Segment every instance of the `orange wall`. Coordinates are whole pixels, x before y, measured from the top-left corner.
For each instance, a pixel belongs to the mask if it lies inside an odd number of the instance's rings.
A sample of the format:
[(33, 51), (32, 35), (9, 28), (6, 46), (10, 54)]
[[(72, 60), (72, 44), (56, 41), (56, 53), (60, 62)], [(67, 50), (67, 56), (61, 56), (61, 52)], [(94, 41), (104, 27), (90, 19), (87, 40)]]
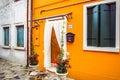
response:
[[(71, 77), (75, 79), (76, 80), (120, 80), (120, 51), (119, 53), (101, 52), (87, 51), (83, 50), (83, 13), (83, 5), (88, 3), (82, 3), (77, 5), (61, 8), (44, 12), (41, 15), (40, 12), (42, 10), (44, 10), (52, 8), (57, 7), (64, 5), (71, 4), (75, 2), (80, 2), (80, 0), (39, 0), (34, 0), (33, 7), (33, 19), (41, 18), (43, 17), (55, 15), (62, 14), (70, 12), (72, 12), (72, 19), (67, 23), (73, 25), (73, 27), (74, 28), (70, 29), (68, 27), (67, 32), (71, 32), (75, 33), (75, 39), (74, 43), (67, 43), (67, 50), (70, 54), (71, 61), (70, 62), (70, 63), (72, 67), (73, 68), (69, 69), (69, 77)], [(43, 54), (44, 46), (44, 30), (45, 20), (43, 20), (40, 22), (40, 26), (38, 26), (38, 30), (36, 30), (36, 27), (34, 27), (32, 28), (33, 32), (32, 34), (33, 40), (35, 47), (35, 49), (39, 55), (39, 69), (44, 69), (43, 65), (44, 57), (44, 52)], [(99, 0), (95, 0), (90, 2), (89, 3), (90, 3), (98, 1)], [(81, 1), (85, 1), (83, 0), (81, 0)], [(38, 40), (35, 39), (38, 38)]]

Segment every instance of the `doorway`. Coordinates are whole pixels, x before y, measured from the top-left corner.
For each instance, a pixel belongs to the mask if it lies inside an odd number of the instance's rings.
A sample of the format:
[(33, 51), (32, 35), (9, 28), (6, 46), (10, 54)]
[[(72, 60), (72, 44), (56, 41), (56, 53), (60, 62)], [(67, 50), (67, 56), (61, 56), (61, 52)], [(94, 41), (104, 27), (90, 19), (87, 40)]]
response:
[(59, 51), (61, 47), (61, 32), (64, 31), (63, 38), (64, 36), (63, 40), (64, 38), (64, 47), (63, 45), (64, 53), (64, 57), (63, 57), (65, 60), (66, 56), (66, 18), (62, 19), (52, 20), (54, 19), (50, 20), (51, 19), (47, 20), (46, 21), (44, 32), (44, 66), (45, 68), (49, 68), (52, 67), (52, 63), (56, 60), (59, 53)]
[(55, 62), (57, 58), (60, 53), (60, 46), (59, 45), (56, 37), (54, 28), (52, 28), (51, 41), (51, 63), (54, 63)]

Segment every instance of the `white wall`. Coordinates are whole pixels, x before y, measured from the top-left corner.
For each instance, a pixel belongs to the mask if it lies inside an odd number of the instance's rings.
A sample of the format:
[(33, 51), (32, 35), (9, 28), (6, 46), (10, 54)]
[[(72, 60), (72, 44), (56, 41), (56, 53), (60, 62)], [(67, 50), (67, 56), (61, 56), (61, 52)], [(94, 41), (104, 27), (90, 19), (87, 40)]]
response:
[[(26, 20), (27, 16), (27, 0), (21, 0), (17, 2), (14, 2), (14, 0), (7, 0), (8, 2), (11, 1), (7, 6), (4, 6), (5, 3), (3, 3), (3, 6), (5, 7), (1, 7), (0, 5), (1, 9), (0, 7), (0, 57), (13, 61), (18, 62), (16, 63), (26, 64), (27, 54), (27, 38), (26, 40), (27, 36), (27, 20), (26, 22), (27, 18)], [(16, 28), (15, 26), (18, 25), (24, 25), (24, 48), (20, 48), (16, 47)], [(6, 48), (3, 44), (3, 26), (7, 26), (8, 24), (10, 27), (10, 36), (9, 34), (10, 38), (9, 40), (10, 42), (10, 46)], [(0, 2), (2, 2), (5, 0), (0, 0)]]

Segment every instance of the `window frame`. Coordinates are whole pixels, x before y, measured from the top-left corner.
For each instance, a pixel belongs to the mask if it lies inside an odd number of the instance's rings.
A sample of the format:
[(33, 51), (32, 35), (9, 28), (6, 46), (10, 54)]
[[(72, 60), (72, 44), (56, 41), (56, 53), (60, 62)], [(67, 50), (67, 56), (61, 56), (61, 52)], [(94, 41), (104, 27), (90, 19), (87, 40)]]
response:
[[(3, 35), (2, 39), (3, 47), (9, 48), (10, 46), (10, 25), (2, 25), (2, 29)], [(5, 34), (4, 28), (9, 28), (9, 40), (8, 38), (9, 44), (7, 45), (3, 44), (5, 43), (5, 38), (4, 40), (5, 36), (4, 34)]]
[[(84, 31), (83, 36), (83, 50), (97, 51), (111, 52), (119, 52), (119, 33), (120, 35), (119, 30), (119, 16), (120, 18), (119, 13), (119, 1), (117, 0), (112, 0), (108, 1), (104, 1), (92, 3), (84, 5), (84, 10), (83, 8), (84, 12), (83, 10), (84, 14), (85, 14), (83, 19), (84, 19), (83, 27), (84, 25), (83, 29), (83, 33)], [(116, 2), (116, 34), (115, 35), (116, 39), (115, 43), (115, 47), (99, 47), (91, 46), (87, 46), (87, 8), (98, 5), (103, 4), (109, 3), (113, 3)]]
[[(17, 24), (19, 25), (15, 25), (16, 29), (16, 49), (24, 49), (25, 45), (25, 28), (24, 24)], [(18, 46), (17, 43), (17, 28), (21, 26), (23, 26), (24, 30), (23, 39), (24, 37), (23, 44), (24, 42), (23, 46)]]

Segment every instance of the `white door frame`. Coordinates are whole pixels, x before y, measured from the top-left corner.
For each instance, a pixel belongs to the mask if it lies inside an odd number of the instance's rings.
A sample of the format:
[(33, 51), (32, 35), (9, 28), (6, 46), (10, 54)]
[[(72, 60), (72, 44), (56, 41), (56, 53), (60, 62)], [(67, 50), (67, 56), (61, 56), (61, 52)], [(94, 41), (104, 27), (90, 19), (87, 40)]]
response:
[[(66, 57), (66, 25), (67, 21), (66, 23), (66, 18), (62, 20), (58, 20), (56, 21), (57, 20), (52, 21), (50, 21), (50, 19), (47, 20), (46, 21), (44, 32), (44, 67), (47, 68), (51, 67), (52, 66), (51, 63), (51, 47), (50, 43), (51, 45), (51, 40), (52, 28), (54, 28), (57, 40), (60, 47), (62, 46), (60, 46), (61, 44), (61, 31), (63, 26), (65, 27), (63, 29), (65, 33), (63, 34), (64, 40), (64, 47), (63, 47), (65, 52), (64, 53), (64, 60)], [(53, 20), (53, 18), (51, 18), (51, 20)]]

